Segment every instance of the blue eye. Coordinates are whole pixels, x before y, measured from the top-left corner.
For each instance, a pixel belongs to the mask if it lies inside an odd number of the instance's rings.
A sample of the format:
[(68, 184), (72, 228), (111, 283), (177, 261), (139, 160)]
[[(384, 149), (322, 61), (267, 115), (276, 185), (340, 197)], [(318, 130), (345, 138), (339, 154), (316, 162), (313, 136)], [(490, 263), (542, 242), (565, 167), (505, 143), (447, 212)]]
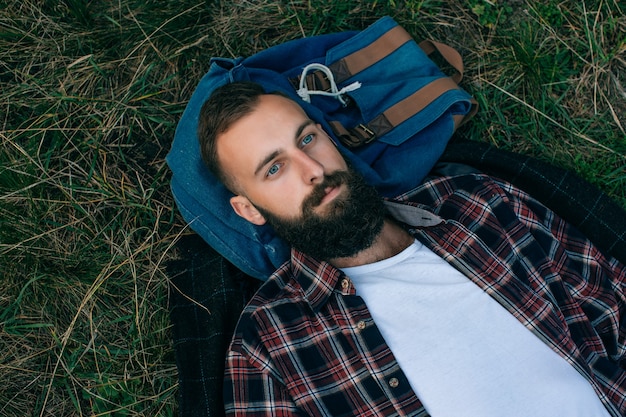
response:
[(309, 134), (304, 137), (303, 138), (301, 142), (303, 145), (307, 145), (313, 141), (314, 137), (314, 135), (313, 134)]
[(279, 166), (278, 164), (274, 164), (272, 165), (271, 165), (267, 172), (267, 176), (271, 176), (276, 174), (279, 170)]

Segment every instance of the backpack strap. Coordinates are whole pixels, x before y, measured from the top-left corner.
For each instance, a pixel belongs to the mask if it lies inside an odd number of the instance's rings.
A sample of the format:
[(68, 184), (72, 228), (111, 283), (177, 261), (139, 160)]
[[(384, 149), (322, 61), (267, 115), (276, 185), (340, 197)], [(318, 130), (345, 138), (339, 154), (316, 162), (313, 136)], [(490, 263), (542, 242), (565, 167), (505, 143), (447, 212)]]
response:
[[(336, 83), (340, 83), (375, 64), (383, 59), (392, 53), (401, 46), (412, 39), (411, 35), (401, 26), (395, 26), (366, 47), (360, 49), (327, 66), (332, 72)], [(306, 85), (309, 90), (330, 91), (332, 86), (326, 75), (323, 71), (313, 71), (306, 74)], [(298, 89), (300, 82), (300, 76), (289, 79), (294, 88)]]
[[(395, 127), (417, 114), (437, 98), (446, 92), (458, 88), (458, 84), (450, 77), (438, 78), (402, 100), (390, 107), (366, 124), (361, 124), (349, 129), (345, 127), (338, 121), (333, 121), (329, 122), (334, 132), (340, 139), (344, 145), (352, 148), (364, 145), (387, 133)], [(458, 125), (461, 125), (471, 118), (478, 110), (477, 102), (473, 98), (471, 99), (472, 107), (470, 112), (459, 121)]]
[[(332, 72), (337, 83), (342, 82), (382, 60), (412, 38), (410, 34), (402, 27), (396, 26), (367, 46), (327, 66)], [(449, 77), (457, 84), (462, 80), (464, 72), (464, 66), (462, 58), (456, 49), (442, 43), (430, 40), (424, 40), (418, 44), (427, 56), (431, 56), (436, 50), (450, 66), (457, 71)], [(323, 71), (315, 71), (306, 74), (306, 84), (309, 90), (315, 90), (330, 91), (331, 85)], [(300, 82), (300, 76), (289, 79), (292, 85), (297, 88)]]
[(456, 73), (450, 76), (458, 85), (461, 81), (464, 73), (464, 66), (462, 58), (456, 49), (442, 43), (429, 40), (424, 40), (418, 44), (426, 55), (430, 56), (435, 51), (439, 52), (446, 62), (456, 70)]
[(412, 40), (411, 36), (405, 29), (400, 26), (396, 26), (367, 46), (329, 65), (337, 83), (341, 83), (356, 74), (366, 69), (385, 58), (408, 41)]
[[(367, 123), (348, 128), (338, 121), (330, 121), (329, 123), (334, 132), (344, 145), (350, 148), (356, 148), (370, 143), (418, 113), (443, 94), (451, 90), (458, 89), (458, 83), (463, 79), (464, 65), (461, 55), (453, 48), (445, 44), (429, 40), (424, 40), (418, 44), (426, 55), (431, 56), (436, 50), (441, 56), (455, 71), (452, 75), (434, 80), (409, 96), (390, 107)], [(337, 61), (328, 65), (336, 83), (340, 83), (375, 64), (388, 56), (404, 44), (412, 39), (411, 35), (401, 26), (396, 26), (365, 47), (356, 51)], [(323, 71), (316, 70), (305, 75), (305, 82), (308, 89), (314, 91), (330, 91), (333, 83)], [(468, 121), (478, 111), (478, 104), (472, 97), (471, 102), (471, 110), (463, 118), (455, 119), (456, 127)], [(300, 76), (289, 80), (294, 87), (298, 90), (300, 82)]]

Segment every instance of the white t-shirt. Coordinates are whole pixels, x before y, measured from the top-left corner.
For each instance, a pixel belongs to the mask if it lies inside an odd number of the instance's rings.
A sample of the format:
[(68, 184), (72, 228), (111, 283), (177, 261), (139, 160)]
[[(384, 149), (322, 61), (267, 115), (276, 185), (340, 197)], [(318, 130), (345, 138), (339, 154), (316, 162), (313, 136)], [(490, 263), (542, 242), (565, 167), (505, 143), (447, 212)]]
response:
[(408, 248), (394, 257), (372, 264), (342, 269), (353, 281), (358, 295), (364, 299), (378, 327), (417, 395), (429, 413), (435, 417), (516, 417), (552, 417), (556, 416), (579, 417), (609, 416), (590, 383), (564, 359), (552, 350), (497, 302), (466, 277), (420, 243), (416, 242)]

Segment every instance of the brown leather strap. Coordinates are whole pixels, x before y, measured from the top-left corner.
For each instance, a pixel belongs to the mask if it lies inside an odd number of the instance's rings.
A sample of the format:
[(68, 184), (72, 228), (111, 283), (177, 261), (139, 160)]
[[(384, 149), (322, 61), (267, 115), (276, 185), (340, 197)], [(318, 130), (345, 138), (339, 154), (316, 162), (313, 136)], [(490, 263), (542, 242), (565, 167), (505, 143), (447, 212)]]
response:
[[(439, 78), (426, 85), (409, 96), (395, 104), (383, 112), (382, 116), (386, 118), (391, 126), (395, 127), (419, 112), (441, 95), (450, 90), (458, 89), (458, 85), (451, 78), (446, 77)], [(382, 135), (388, 132), (376, 132), (377, 134)]]
[(346, 146), (351, 148), (355, 148), (369, 143), (376, 139), (377, 136), (369, 128), (362, 124), (360, 124), (354, 128), (348, 129), (341, 123), (337, 121), (330, 121), (329, 123), (333, 131), (340, 141)]
[(419, 43), (420, 48), (428, 55), (430, 56), (436, 49), (441, 55), (457, 72), (450, 76), (457, 84), (462, 80), (464, 69), (463, 61), (461, 55), (453, 48), (445, 44), (429, 40), (425, 40)]
[[(341, 83), (352, 76), (364, 70), (383, 59), (412, 38), (409, 33), (400, 26), (396, 26), (368, 46), (357, 51), (329, 65), (337, 83)], [(430, 40), (424, 40), (418, 44), (427, 56), (436, 51), (441, 55), (448, 64), (457, 71), (450, 76), (457, 84), (461, 82), (464, 72), (464, 64), (461, 56), (454, 48), (442, 43)], [(306, 83), (309, 90), (330, 91), (330, 84), (322, 71), (314, 71), (306, 76)], [(290, 80), (295, 89), (299, 89), (299, 77)]]
[(455, 128), (460, 126), (464, 124), (476, 114), (479, 106), (477, 101), (472, 97), (470, 99), (470, 103), (471, 107), (469, 112), (464, 116), (460, 124), (457, 126)]
[(396, 26), (367, 46), (329, 65), (337, 83), (340, 83), (383, 59), (404, 44), (412, 39), (411, 35), (401, 26)]
[[(338, 122), (329, 122), (334, 132), (347, 147), (358, 147), (370, 142), (383, 135), (421, 111), (437, 98), (446, 92), (451, 90), (458, 89), (458, 85), (451, 78), (446, 77), (442, 78), (438, 78), (389, 108), (365, 125), (359, 125), (352, 129), (347, 129)], [(468, 118), (466, 117), (463, 122)]]
[[(334, 132), (347, 147), (357, 147), (368, 143), (385, 134), (423, 109), (437, 98), (446, 92), (458, 88), (458, 83), (462, 80), (464, 69), (462, 57), (455, 49), (445, 44), (426, 39), (418, 44), (427, 56), (437, 51), (456, 72), (449, 77), (440, 78), (428, 84), (408, 97), (395, 104), (365, 125), (361, 124), (348, 130), (339, 122), (333, 120), (330, 124)], [(336, 83), (340, 83), (380, 61), (413, 38), (401, 26), (396, 26), (367, 46), (329, 65), (335, 79)], [(326, 91), (330, 90), (330, 84), (322, 71), (315, 71), (307, 75), (306, 82), (310, 90)], [(477, 112), (477, 102), (472, 98), (472, 108), (459, 124), (463, 124)], [(295, 89), (299, 89), (299, 77), (290, 80)]]
[[(402, 27), (396, 26), (388, 31), (373, 42), (367, 46), (333, 63), (328, 66), (332, 72), (336, 83), (338, 84), (373, 65), (392, 53), (401, 46), (412, 39), (409, 33)], [(315, 71), (307, 75), (306, 82), (308, 89), (312, 91), (329, 91), (331, 87), (323, 72), (319, 71)], [(290, 79), (291, 84), (296, 90), (299, 88), (300, 76)]]

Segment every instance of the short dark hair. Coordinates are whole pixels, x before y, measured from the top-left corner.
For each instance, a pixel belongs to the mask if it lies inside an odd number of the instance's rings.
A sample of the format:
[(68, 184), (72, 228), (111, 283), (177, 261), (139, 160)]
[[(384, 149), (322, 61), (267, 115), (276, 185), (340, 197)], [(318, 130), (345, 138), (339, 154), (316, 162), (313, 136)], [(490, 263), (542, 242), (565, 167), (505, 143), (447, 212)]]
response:
[(259, 84), (251, 82), (233, 82), (215, 89), (202, 107), (199, 115), (198, 134), (202, 159), (210, 171), (228, 188), (234, 192), (236, 187), (236, 181), (222, 169), (217, 153), (217, 137), (226, 131), (236, 122), (253, 111), (258, 103), (260, 96), (266, 94), (264, 90)]

